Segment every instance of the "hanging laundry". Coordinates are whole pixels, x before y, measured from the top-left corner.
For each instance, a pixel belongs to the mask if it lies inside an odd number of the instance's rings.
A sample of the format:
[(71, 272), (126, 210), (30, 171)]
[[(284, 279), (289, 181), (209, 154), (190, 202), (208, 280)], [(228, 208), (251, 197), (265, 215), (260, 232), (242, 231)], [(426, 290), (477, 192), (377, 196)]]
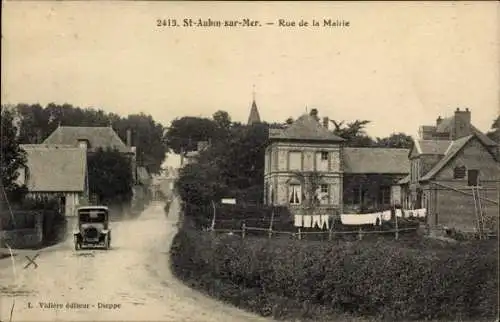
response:
[(303, 221), (303, 215), (295, 215), (294, 218), (294, 226), (297, 227), (302, 227)]
[(376, 217), (375, 214), (342, 214), (341, 216), (341, 220), (342, 224), (347, 225), (361, 225), (372, 224), (374, 225), (376, 221)]
[(311, 223), (312, 219), (310, 215), (304, 215), (303, 218), (303, 227), (308, 228), (312, 227), (311, 226)]
[(321, 215), (313, 215), (312, 218), (312, 227), (316, 227), (321, 228), (320, 226), (321, 222)]
[(326, 226), (326, 229), (329, 229), (329, 224), (330, 216), (328, 215), (322, 215), (321, 220), (321, 229), (325, 229)]
[(389, 221), (391, 218), (391, 211), (389, 210), (387, 211), (383, 211), (382, 214), (382, 219), (385, 221)]
[(405, 217), (403, 211), (400, 209), (395, 209), (396, 218), (397, 217)]
[(423, 209), (418, 209), (414, 211), (416, 217), (418, 217), (422, 218), (426, 216), (426, 208), (421, 208)]
[(414, 217), (415, 213), (414, 214), (414, 210), (410, 210), (412, 209), (408, 210), (405, 211), (407, 215), (406, 217)]

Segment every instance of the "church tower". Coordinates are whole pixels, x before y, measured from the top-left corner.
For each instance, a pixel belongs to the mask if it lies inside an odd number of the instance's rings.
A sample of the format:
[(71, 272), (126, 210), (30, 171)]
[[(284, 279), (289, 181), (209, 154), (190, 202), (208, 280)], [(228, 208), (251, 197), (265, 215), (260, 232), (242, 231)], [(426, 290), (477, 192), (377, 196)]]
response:
[(255, 96), (255, 85), (254, 87), (253, 96), (253, 100), (248, 120), (247, 125), (250, 125), (256, 123), (260, 123), (261, 121), (260, 117), (256, 103)]

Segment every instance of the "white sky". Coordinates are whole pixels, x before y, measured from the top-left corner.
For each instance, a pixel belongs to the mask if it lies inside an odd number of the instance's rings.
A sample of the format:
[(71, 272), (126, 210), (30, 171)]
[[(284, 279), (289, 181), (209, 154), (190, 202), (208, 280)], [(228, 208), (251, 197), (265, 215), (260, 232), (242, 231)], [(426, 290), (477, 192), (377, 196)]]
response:
[[(166, 125), (174, 118), (186, 115), (209, 116), (219, 108), (228, 111), (234, 120), (246, 122), (252, 98), (252, 84), (256, 86), (258, 107), (262, 118), (267, 121), (284, 121), (288, 116), (297, 117), (308, 108), (318, 108), (320, 115), (339, 120), (367, 119), (373, 122), (367, 130), (371, 136), (384, 136), (400, 131), (415, 135), (420, 124), (433, 123), (438, 115), (450, 116), (457, 107), (471, 109), (473, 123), (482, 130), (488, 130), (500, 107), (499, 47), (500, 27), (500, 5), (496, 2), (426, 2), (316, 3), (280, 2), (235, 3), (227, 2), (86, 2), (82, 1), (4, 2), (2, 13), (2, 103), (69, 103), (82, 107), (95, 107), (124, 115), (144, 111)], [(350, 28), (282, 28), (275, 26), (252, 28), (157, 28), (157, 18), (230, 20), (248, 18), (265, 22), (283, 19), (307, 20), (329, 18), (350, 21)]]

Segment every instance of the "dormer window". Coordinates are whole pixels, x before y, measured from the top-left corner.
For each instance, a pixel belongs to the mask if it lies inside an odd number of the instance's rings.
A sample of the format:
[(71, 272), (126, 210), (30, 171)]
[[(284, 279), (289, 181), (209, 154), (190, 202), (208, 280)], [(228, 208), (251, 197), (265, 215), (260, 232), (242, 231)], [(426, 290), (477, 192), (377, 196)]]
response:
[(458, 166), (454, 168), (454, 179), (464, 179), (466, 175), (467, 171), (467, 170), (465, 166)]

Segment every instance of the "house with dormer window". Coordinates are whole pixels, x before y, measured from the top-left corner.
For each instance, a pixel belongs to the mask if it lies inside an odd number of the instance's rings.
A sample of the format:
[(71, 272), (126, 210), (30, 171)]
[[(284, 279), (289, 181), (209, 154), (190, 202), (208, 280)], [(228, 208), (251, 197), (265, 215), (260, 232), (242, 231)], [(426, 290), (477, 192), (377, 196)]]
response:
[[(410, 161), (410, 174), (399, 182), (402, 190), (401, 196), (404, 207), (411, 208), (427, 208), (428, 222), (431, 229), (440, 230), (444, 228), (452, 228), (463, 231), (473, 231), (477, 224), (477, 205), (473, 199), (480, 200), (485, 217), (498, 218), (498, 182), (500, 178), (499, 157), (499, 146), (471, 123), (471, 111), (456, 109), (453, 116), (446, 118), (438, 117), (434, 126), (421, 126), (419, 130), (419, 137), (415, 140), (408, 156)], [(473, 192), (474, 187), (479, 187), (478, 192)]]
[(108, 148), (116, 149), (130, 160), (132, 175), (134, 179), (134, 182), (137, 182), (137, 172), (136, 151), (136, 147), (132, 145), (132, 134), (130, 130), (127, 130), (127, 139), (124, 143), (111, 126), (107, 127), (90, 127), (68, 126), (60, 126), (44, 140), (43, 144), (48, 145), (68, 145), (81, 147), (86, 149), (89, 156), (100, 148), (105, 150)]

